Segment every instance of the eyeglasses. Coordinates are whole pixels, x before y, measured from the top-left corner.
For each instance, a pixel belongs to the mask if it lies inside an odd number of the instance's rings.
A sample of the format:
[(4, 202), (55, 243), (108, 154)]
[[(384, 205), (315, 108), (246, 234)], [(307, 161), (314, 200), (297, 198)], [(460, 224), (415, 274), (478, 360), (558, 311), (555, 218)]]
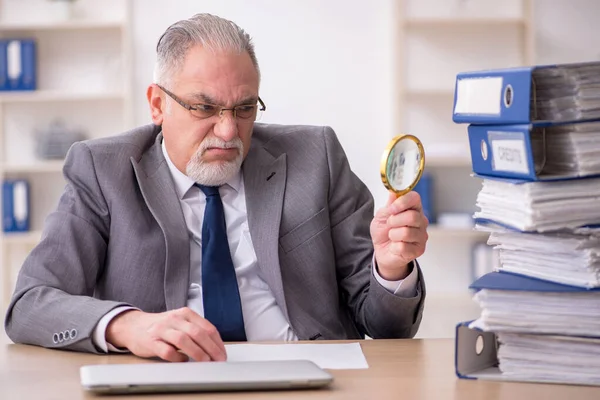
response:
[(250, 104), (238, 105), (232, 108), (225, 108), (221, 106), (210, 104), (205, 104), (201, 103), (192, 105), (185, 102), (171, 92), (160, 85), (156, 85), (164, 92), (179, 104), (186, 109), (189, 110), (192, 115), (200, 119), (204, 119), (212, 117), (216, 115), (222, 116), (224, 111), (231, 110), (235, 119), (250, 119), (259, 120), (262, 114), (262, 112), (266, 110), (266, 106), (260, 97), (258, 97), (258, 104)]

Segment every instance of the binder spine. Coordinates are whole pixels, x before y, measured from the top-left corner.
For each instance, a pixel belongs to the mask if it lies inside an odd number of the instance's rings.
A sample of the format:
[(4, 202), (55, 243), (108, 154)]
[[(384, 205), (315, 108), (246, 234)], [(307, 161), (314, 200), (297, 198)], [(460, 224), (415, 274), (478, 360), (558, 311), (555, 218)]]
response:
[(530, 181), (537, 180), (536, 162), (531, 141), (531, 125), (515, 125), (491, 126), (469, 125), (468, 131), (473, 173), (477, 175), (519, 179)]
[(26, 39), (21, 41), (22, 72), (22, 76), (20, 88), (22, 90), (37, 90), (37, 48), (35, 40), (31, 39)]
[(30, 210), (29, 203), (30, 199), (29, 192), (29, 183), (25, 180), (9, 180), (3, 182), (2, 192), (3, 208), (3, 228), (4, 232), (24, 232), (29, 231), (30, 221)]
[(2, 55), (0, 58), (5, 57), (6, 61), (4, 64), (6, 68), (0, 76), (0, 82), (2, 77), (6, 77), (7, 83), (5, 90), (21, 91), (28, 90), (35, 90), (37, 86), (37, 47), (34, 39), (12, 39), (5, 42), (6, 44), (1, 47)]
[(4, 39), (0, 39), (0, 91), (5, 91), (9, 90), (8, 79), (8, 55), (7, 51), (8, 41)]
[(458, 73), (455, 88), (455, 93), (453, 115), (453, 121), (457, 123), (488, 124), (518, 124), (531, 122), (532, 74), (533, 67), (521, 68), (476, 72)]

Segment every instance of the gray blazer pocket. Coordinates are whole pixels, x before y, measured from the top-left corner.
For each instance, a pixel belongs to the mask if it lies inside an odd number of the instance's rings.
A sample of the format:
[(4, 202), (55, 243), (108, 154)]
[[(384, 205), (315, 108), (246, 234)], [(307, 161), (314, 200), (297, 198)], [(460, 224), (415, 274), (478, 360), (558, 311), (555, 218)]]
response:
[(291, 231), (279, 238), (279, 242), (284, 252), (288, 253), (326, 229), (330, 226), (329, 217), (327, 210), (323, 208), (307, 220), (299, 225)]

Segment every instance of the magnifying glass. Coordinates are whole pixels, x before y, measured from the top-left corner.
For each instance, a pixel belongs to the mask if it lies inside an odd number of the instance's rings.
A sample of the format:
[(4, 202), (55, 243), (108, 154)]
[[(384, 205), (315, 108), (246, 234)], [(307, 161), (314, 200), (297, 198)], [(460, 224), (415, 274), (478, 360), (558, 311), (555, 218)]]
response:
[(421, 178), (424, 169), (425, 159), (424, 149), (420, 140), (415, 136), (406, 134), (397, 136), (392, 139), (386, 148), (382, 156), (380, 167), (380, 173), (383, 184), (389, 190), (395, 193), (398, 197), (407, 193), (413, 189)]

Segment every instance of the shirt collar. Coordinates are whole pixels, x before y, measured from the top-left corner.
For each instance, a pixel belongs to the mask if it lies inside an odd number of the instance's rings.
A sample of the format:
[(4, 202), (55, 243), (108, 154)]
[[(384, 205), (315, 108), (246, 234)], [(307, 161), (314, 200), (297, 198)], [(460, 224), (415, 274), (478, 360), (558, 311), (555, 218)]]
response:
[[(177, 193), (180, 199), (183, 199), (189, 190), (196, 182), (192, 179), (183, 173), (174, 165), (169, 156), (163, 139), (161, 147), (163, 154), (166, 160), (172, 177), (174, 181)], [(241, 170), (228, 181), (225, 183), (239, 193), (242, 183), (242, 175)]]

